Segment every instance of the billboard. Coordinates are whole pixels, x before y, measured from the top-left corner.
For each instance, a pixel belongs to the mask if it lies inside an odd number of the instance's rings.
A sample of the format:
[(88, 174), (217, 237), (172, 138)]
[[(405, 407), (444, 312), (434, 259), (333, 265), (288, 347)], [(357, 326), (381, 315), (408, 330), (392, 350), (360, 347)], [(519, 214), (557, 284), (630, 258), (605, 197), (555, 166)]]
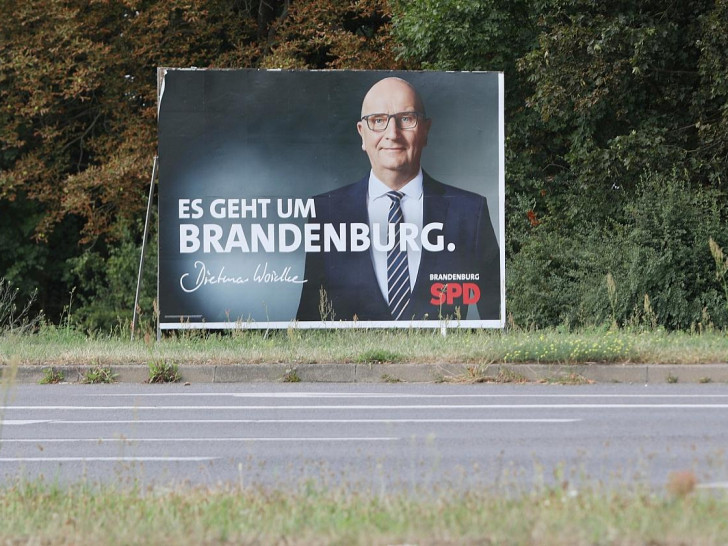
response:
[(159, 295), (160, 329), (209, 328), (370, 327), (503, 327), (505, 314), (503, 74), (381, 71), (315, 71), (160, 69), (158, 107), (159, 167)]

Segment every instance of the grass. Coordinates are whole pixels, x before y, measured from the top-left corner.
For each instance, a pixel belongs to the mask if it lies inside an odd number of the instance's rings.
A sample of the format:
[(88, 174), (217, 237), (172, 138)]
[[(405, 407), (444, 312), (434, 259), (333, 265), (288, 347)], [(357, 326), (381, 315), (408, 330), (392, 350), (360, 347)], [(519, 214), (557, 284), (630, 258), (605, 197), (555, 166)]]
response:
[(592, 383), (594, 382), (577, 373), (572, 372), (557, 376), (547, 377), (539, 382), (549, 384), (572, 385), (583, 385)]
[(491, 544), (559, 546), (602, 544), (619, 545), (650, 544), (654, 546), (688, 544), (715, 545), (728, 543), (728, 494), (696, 490), (691, 476), (674, 476), (664, 493), (653, 493), (636, 486), (613, 491), (596, 488), (571, 489), (568, 485), (507, 494), (485, 490), (463, 493), (455, 490), (406, 492), (380, 494), (348, 488), (322, 488), (309, 482), (281, 491), (235, 486), (211, 488), (188, 487), (145, 489), (81, 484), (61, 486), (39, 482), (22, 482), (0, 489), (0, 544), (86, 545), (137, 544), (189, 545), (270, 544), (327, 544), (356, 545), (415, 544), (422, 545)]
[(165, 360), (156, 360), (149, 362), (149, 374), (148, 383), (172, 383), (181, 381), (182, 378), (177, 364), (169, 362)]
[(65, 379), (63, 371), (52, 369), (54, 368), (45, 368), (43, 371), (43, 375), (40, 381), (40, 384), (57, 384), (63, 382)]
[(82, 379), (82, 383), (89, 384), (107, 384), (115, 382), (117, 375), (108, 367), (98, 366), (94, 366), (85, 372)]
[(495, 370), (491, 370), (491, 366), (468, 366), (465, 373), (459, 376), (444, 378), (445, 381), (455, 383), (525, 383), (528, 381), (525, 376), (510, 369), (497, 367)]
[(282, 382), (289, 383), (298, 383), (302, 381), (296, 369), (294, 368), (292, 369), (288, 369), (284, 374), (281, 379)]
[[(473, 489), (466, 492), (441, 486), (420, 490), (373, 491), (363, 488), (305, 482), (274, 490), (230, 484), (215, 487), (98, 485), (83, 482), (67, 485), (19, 480), (0, 487), (0, 544), (86, 545), (147, 544), (175, 545), (286, 544), (378, 545), (397, 544), (439, 545), (481, 544), (581, 546), (594, 544), (672, 546), (683, 544), (728, 545), (728, 492), (699, 489), (692, 472), (671, 474), (663, 492), (636, 484), (585, 485), (577, 488), (564, 481), (557, 486), (536, 486), (532, 489)], [(113, 363), (150, 363), (150, 374), (175, 378), (176, 362), (203, 364), (287, 362), (293, 371), (297, 362), (455, 362), (469, 364), (468, 381), (521, 382), (522, 375), (490, 365), (506, 362), (580, 363), (591, 362), (659, 362), (684, 364), (728, 361), (728, 336), (723, 331), (702, 334), (592, 330), (579, 332), (541, 331), (452, 331), (444, 338), (439, 332), (370, 330), (328, 331), (234, 332), (228, 335), (207, 335), (198, 332), (169, 337), (158, 343), (129, 340), (111, 336), (87, 336), (71, 329), (45, 328), (32, 335), (11, 333), (0, 335), (0, 361), (3, 365), (3, 386), (18, 364), (34, 364), (52, 371), (52, 366), (88, 362), (102, 369)], [(582, 382), (577, 372), (561, 381)]]
[(503, 363), (534, 363), (579, 364), (594, 362), (619, 363), (661, 363), (680, 364), (728, 362), (728, 335), (720, 330), (701, 333), (596, 329), (575, 332), (562, 332), (555, 329), (536, 331), (451, 330), (443, 337), (438, 330), (326, 330), (236, 331), (226, 334), (205, 333), (197, 331), (170, 335), (159, 342), (139, 340), (131, 342), (128, 338), (108, 335), (87, 335), (70, 329), (45, 326), (36, 334), (20, 334), (7, 333), (0, 335), (0, 366), (15, 358), (20, 364), (49, 366), (86, 364), (107, 367), (111, 365), (156, 362), (181, 362), (186, 364), (283, 363), (287, 364), (344, 362), (457, 363), (480, 365)]
[(364, 364), (374, 364), (393, 363), (401, 361), (401, 357), (399, 354), (383, 349), (376, 349), (372, 350), (368, 350), (358, 356), (355, 360), (356, 362)]

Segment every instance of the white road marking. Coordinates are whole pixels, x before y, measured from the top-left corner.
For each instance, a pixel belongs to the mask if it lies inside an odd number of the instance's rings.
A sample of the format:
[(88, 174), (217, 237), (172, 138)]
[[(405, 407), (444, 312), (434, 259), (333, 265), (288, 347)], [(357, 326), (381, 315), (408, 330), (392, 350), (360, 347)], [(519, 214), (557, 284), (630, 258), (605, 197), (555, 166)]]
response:
[[(723, 398), (728, 398), (728, 394), (717, 394), (713, 393), (699, 394), (605, 394), (564, 394), (529, 394), (525, 393), (517, 394), (495, 394), (477, 393), (461, 394), (391, 393), (354, 393), (304, 392), (232, 393), (178, 392), (180, 393), (109, 393), (102, 396), (107, 397), (224, 397), (247, 398), (300, 398), (304, 399), (329, 398), (430, 398), (438, 399), (457, 398), (687, 398), (704, 398), (708, 397)], [(88, 397), (100, 396), (97, 394), (87, 394)]]
[(93, 443), (97, 444), (108, 443), (148, 443), (157, 442), (180, 443), (203, 442), (217, 443), (224, 442), (320, 442), (395, 441), (402, 439), (397, 437), (316, 437), (312, 438), (306, 437), (287, 438), (263, 437), (210, 438), (130, 438), (117, 437), (113, 438), (48, 438), (26, 439), (4, 439), (0, 443), (5, 444), (82, 443)]
[(145, 456), (137, 457), (129, 457), (119, 456), (117, 457), (4, 457), (0, 458), (0, 462), (197, 462), (218, 460), (221, 457), (149, 457)]
[(176, 423), (183, 424), (227, 424), (281, 423), (285, 424), (298, 423), (305, 424), (328, 423), (510, 423), (571, 423), (583, 421), (579, 418), (535, 418), (531, 419), (525, 418), (521, 419), (513, 418), (473, 418), (463, 419), (413, 418), (409, 419), (399, 418), (365, 419), (143, 419), (139, 418), (127, 420), (50, 420), (41, 422), (54, 425), (71, 424), (172, 424)]
[(0, 420), (0, 426), (21, 426), (28, 425), (41, 424), (51, 422), (48, 420)]
[(728, 489), (728, 482), (710, 482), (708, 483), (700, 483), (696, 485), (697, 488), (702, 489)]
[(20, 410), (27, 411), (39, 410), (70, 411), (118, 411), (122, 410), (135, 411), (194, 410), (214, 411), (219, 410), (249, 410), (253, 411), (282, 410), (375, 410), (432, 409), (728, 409), (728, 404), (681, 404), (677, 403), (651, 404), (640, 403), (634, 404), (613, 403), (593, 404), (573, 403), (575, 404), (455, 404), (451, 405), (439, 404), (391, 405), (242, 405), (209, 405), (195, 406), (189, 405), (117, 406), (6, 406), (6, 411)]

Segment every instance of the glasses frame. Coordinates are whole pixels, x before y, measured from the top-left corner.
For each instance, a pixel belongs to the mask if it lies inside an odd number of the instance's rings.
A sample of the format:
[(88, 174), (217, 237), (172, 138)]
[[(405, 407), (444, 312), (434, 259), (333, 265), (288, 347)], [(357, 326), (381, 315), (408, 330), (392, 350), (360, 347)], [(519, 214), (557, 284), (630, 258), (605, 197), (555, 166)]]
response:
[[(414, 129), (418, 126), (420, 117), (426, 119), (424, 112), (410, 111), (406, 111), (404, 112), (398, 112), (393, 114), (377, 113), (366, 115), (361, 117), (360, 120), (365, 122), (369, 130), (379, 133), (387, 130), (391, 119), (394, 118), (396, 126), (399, 130), (410, 130)], [(396, 116), (408, 115), (407, 114), (415, 117), (415, 124), (411, 127), (405, 128), (401, 127), (401, 123)], [(370, 121), (370, 118), (378, 116), (387, 116), (387, 121), (384, 127), (380, 129), (373, 128)]]

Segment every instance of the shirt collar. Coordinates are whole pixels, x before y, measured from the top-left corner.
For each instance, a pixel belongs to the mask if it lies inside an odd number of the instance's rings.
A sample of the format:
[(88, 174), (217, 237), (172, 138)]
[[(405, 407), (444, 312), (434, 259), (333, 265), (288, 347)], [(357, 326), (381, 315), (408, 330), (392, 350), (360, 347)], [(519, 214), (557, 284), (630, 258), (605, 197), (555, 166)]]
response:
[[(421, 167), (417, 175), (400, 189), (399, 191), (411, 198), (419, 200), (423, 192), (423, 173)], [(387, 185), (377, 178), (373, 171), (370, 172), (368, 187), (368, 196), (371, 201), (383, 196), (391, 190)]]

